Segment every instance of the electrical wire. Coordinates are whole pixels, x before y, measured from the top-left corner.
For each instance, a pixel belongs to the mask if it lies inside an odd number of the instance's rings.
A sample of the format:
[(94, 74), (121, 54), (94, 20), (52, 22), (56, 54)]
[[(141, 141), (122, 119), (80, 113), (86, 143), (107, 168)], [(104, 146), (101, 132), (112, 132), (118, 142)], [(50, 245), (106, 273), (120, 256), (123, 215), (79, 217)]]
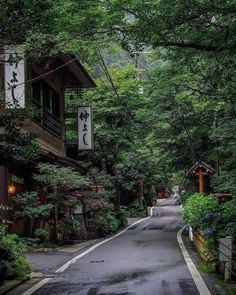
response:
[[(23, 85), (24, 85), (31, 82), (34, 82), (41, 79), (42, 78), (47, 76), (59, 70), (69, 64), (75, 61), (75, 60), (79, 60), (78, 59), (77, 57), (61, 65), (56, 68), (41, 75), (34, 78), (30, 79), (18, 84), (13, 85), (17, 87)], [(10, 90), (10, 89), (8, 90), (0, 90), (0, 92), (6, 93), (5, 92)]]

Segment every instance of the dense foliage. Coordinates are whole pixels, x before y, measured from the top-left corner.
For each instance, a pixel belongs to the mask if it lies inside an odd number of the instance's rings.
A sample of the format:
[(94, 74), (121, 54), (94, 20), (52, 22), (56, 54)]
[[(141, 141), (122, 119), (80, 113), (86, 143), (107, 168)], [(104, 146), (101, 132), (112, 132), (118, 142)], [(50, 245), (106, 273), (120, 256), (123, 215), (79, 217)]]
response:
[[(92, 55), (99, 64), (105, 48), (118, 43), (137, 62), (140, 57), (140, 51), (152, 49), (155, 53), (146, 70), (147, 81), (143, 99), (137, 92), (139, 82), (131, 84), (129, 78), (126, 83), (119, 78), (115, 68), (109, 70), (116, 84), (110, 85), (100, 76), (97, 82), (99, 90), (95, 92), (101, 102), (104, 98), (105, 107), (97, 101), (94, 114), (99, 124), (107, 123), (106, 131), (103, 126), (96, 131), (95, 147), (103, 155), (105, 168), (114, 173), (114, 163), (120, 161), (121, 165), (134, 157), (123, 153), (125, 149), (130, 147), (129, 140), (135, 146), (130, 153), (158, 167), (159, 179), (168, 180), (174, 173), (178, 177), (197, 160), (205, 160), (218, 170), (211, 186), (216, 191), (236, 191), (235, 184), (236, 171), (235, 162), (235, 93), (233, 84), (235, 79), (235, 1), (210, 0), (198, 1), (163, 0), (143, 2), (134, 0), (128, 2), (123, 0), (97, 1), (85, 0), (81, 1), (65, 0), (57, 1), (51, 0), (43, 1), (18, 1), (16, 5), (11, 1), (5, 0), (0, 15), (2, 26), (0, 33), (2, 44), (13, 43), (24, 43), (26, 52), (44, 59), (63, 51), (73, 53), (89, 60)], [(112, 147), (109, 154), (107, 147), (108, 141)], [(92, 96), (84, 101), (93, 102)], [(20, 23), (22, 29), (19, 35), (18, 28)], [(119, 89), (121, 80), (123, 89)], [(127, 128), (132, 121), (132, 128)], [(149, 159), (155, 158), (154, 164)], [(97, 64), (91, 66), (97, 69)]]
[[(96, 189), (93, 201), (83, 200), (86, 210), (97, 219), (103, 234), (112, 233), (125, 223), (127, 212), (120, 204), (130, 205), (130, 216), (146, 214), (142, 207), (151, 205), (155, 197), (154, 186), (160, 181), (167, 184), (172, 179), (189, 191), (195, 189), (191, 182), (186, 183), (185, 171), (197, 161), (202, 160), (207, 162), (215, 168), (216, 172), (210, 183), (210, 191), (215, 192), (229, 192), (236, 196), (236, 103), (235, 99), (236, 59), (236, 1), (214, 0), (188, 1), (178, 0), (152, 0), (148, 1), (134, 0), (127, 1), (121, 0), (98, 1), (90, 0), (32, 0), (2, 0), (0, 4), (0, 47), (11, 44), (22, 44), (25, 56), (45, 60), (62, 52), (71, 53), (90, 63), (96, 77), (97, 90), (85, 92), (83, 99), (72, 99), (67, 102), (67, 107), (75, 107), (79, 104), (93, 105), (94, 121), (94, 150), (90, 153), (80, 153), (76, 158), (88, 173), (89, 181), (76, 172), (66, 168), (44, 164), (39, 166), (40, 174), (34, 177), (48, 192), (48, 201), (54, 206), (53, 225), (56, 239), (62, 229), (65, 238), (75, 237), (75, 227), (79, 225), (72, 219), (70, 214), (76, 204), (79, 192), (92, 183)], [(236, 236), (234, 199), (220, 206), (213, 196), (194, 195), (186, 201), (184, 215), (185, 221), (197, 230), (202, 230), (207, 235), (215, 238), (226, 235)], [(1, 112), (0, 125), (6, 132), (0, 134), (1, 161), (32, 159), (37, 159), (38, 151), (37, 139), (31, 134), (22, 133), (19, 127), (25, 119), (33, 117), (32, 110), (17, 110)], [(9, 222), (0, 217), (0, 249), (1, 253), (0, 278), (21, 277), (28, 273), (29, 269), (21, 255), (15, 236), (5, 236)], [(38, 196), (31, 194), (18, 196), (16, 217), (25, 219), (26, 223), (49, 214), (50, 206), (38, 206)], [(68, 124), (67, 139), (76, 140), (76, 121), (72, 119)], [(48, 234), (40, 227), (34, 234), (41, 240)], [(124, 59), (124, 55), (116, 55), (119, 47), (128, 52), (130, 59)], [(141, 57), (144, 52), (148, 52), (146, 62), (139, 71)], [(106, 192), (97, 192), (100, 184), (105, 188)], [(0, 92), (1, 102), (4, 93)], [(107, 54), (108, 47), (113, 50)], [(0, 209), (10, 210), (1, 206)], [(31, 201), (31, 206), (25, 206)]]
[(236, 236), (236, 212), (235, 201), (229, 201), (221, 205), (214, 196), (207, 196), (199, 194), (194, 194), (188, 198), (185, 204), (184, 211), (184, 219), (185, 223), (192, 227), (196, 231), (200, 231), (204, 233), (206, 237), (216, 239), (220, 237), (232, 236), (234, 239)]
[[(38, 156), (38, 151), (39, 147), (36, 136), (30, 133), (27, 134), (22, 131), (19, 125), (23, 124), (24, 120), (32, 118), (34, 114), (34, 110), (30, 108), (24, 109), (18, 110), (20, 109), (11, 109), (7, 110), (7, 111), (3, 109), (3, 102), (0, 98), (0, 108), (1, 112), (0, 121), (0, 128), (3, 128), (4, 132), (1, 132), (0, 137), (0, 142), (1, 160), (7, 160), (11, 159), (16, 160), (29, 159), (36, 159)], [(1, 92), (0, 97), (1, 99)]]
[(37, 225), (40, 229), (43, 225), (45, 220), (49, 217), (52, 210), (53, 206), (52, 204), (42, 204), (39, 197), (38, 193), (33, 191), (31, 192), (25, 192), (17, 195), (13, 197), (14, 204), (15, 208), (14, 213), (14, 220), (23, 220), (26, 232), (26, 235), (32, 236), (33, 232), (33, 231)]
[[(67, 101), (67, 107), (74, 107), (80, 104), (89, 105), (93, 105), (94, 139), (94, 149), (86, 160), (86, 166), (91, 168), (95, 166), (101, 174), (107, 174), (110, 181), (110, 186), (108, 189), (112, 189), (117, 198), (114, 202), (119, 208), (120, 202), (124, 204), (124, 194), (127, 198), (126, 204), (139, 196), (140, 192), (140, 183), (143, 182), (145, 187), (146, 196), (153, 191), (153, 184), (155, 184), (157, 171), (156, 160), (152, 155), (150, 150), (145, 144), (147, 140), (148, 130), (142, 120), (143, 113), (142, 109), (145, 109), (146, 97), (140, 92), (141, 82), (137, 79), (138, 73), (136, 68), (131, 65), (122, 66), (114, 65), (107, 69), (109, 76), (103, 74), (96, 79), (97, 89), (90, 91), (86, 91), (82, 99), (73, 98)], [(68, 135), (71, 139), (75, 139), (77, 135), (76, 125), (76, 120), (72, 119), (68, 127)], [(140, 200), (140, 205), (144, 204), (141, 203), (145, 200)], [(150, 204), (152, 200), (146, 200)]]
[(72, 221), (73, 210), (78, 202), (78, 193), (76, 193), (79, 189), (83, 189), (87, 187), (89, 183), (86, 177), (82, 176), (71, 168), (69, 167), (63, 167), (58, 165), (54, 165), (45, 163), (40, 163), (38, 166), (39, 174), (34, 175), (34, 179), (43, 185), (47, 191), (47, 201), (54, 207), (53, 222), (53, 239), (57, 240), (61, 240), (60, 232), (65, 228), (65, 232), (61, 234), (66, 237), (70, 236), (76, 222)]
[(9, 234), (0, 238), (0, 284), (3, 283), (3, 280), (8, 279), (22, 279), (26, 277), (31, 271), (31, 269), (22, 253), (24, 246), (22, 243), (15, 234)]
[[(213, 1), (149, 1), (147, 5), (141, 1), (128, 1), (117, 0), (92, 3), (88, 0), (81, 2), (75, 20), (81, 24), (79, 31), (71, 27), (70, 33), (74, 35), (78, 34), (90, 42), (98, 46), (108, 39), (117, 42), (135, 58), (140, 58), (140, 50), (152, 49), (153, 54), (149, 61), (148, 67), (145, 68), (147, 80), (144, 87), (145, 103), (138, 106), (139, 117), (142, 121), (142, 127), (138, 127), (146, 141), (142, 142), (142, 136), (137, 131), (136, 135), (142, 147), (146, 147), (144, 154), (145, 158), (150, 155), (155, 158), (159, 173), (159, 178), (166, 180), (173, 174), (180, 178), (188, 168), (197, 161), (203, 160), (211, 164), (217, 171), (211, 185), (211, 189), (218, 191), (229, 191), (234, 194), (236, 190), (235, 183), (236, 172), (235, 162), (235, 93), (233, 83), (235, 79), (235, 3), (231, 1), (226, 2), (221, 0)], [(112, 133), (115, 126), (108, 126), (112, 130), (109, 138), (116, 138)], [(84, 24), (89, 24), (85, 31)], [(134, 91), (131, 96), (136, 96)]]
[(235, 70), (232, 66), (235, 62), (235, 58), (227, 53), (208, 53), (182, 49), (173, 51), (167, 50), (157, 51), (153, 58), (158, 57), (162, 63), (157, 69), (150, 69), (149, 79), (146, 86), (149, 94), (149, 109), (154, 110), (150, 112), (151, 121), (154, 128), (151, 135), (152, 143), (159, 151), (159, 161), (174, 171), (181, 173), (186, 170), (197, 161), (203, 160), (209, 163), (215, 168), (217, 172), (211, 184), (214, 191), (228, 191), (235, 193), (236, 189), (235, 184), (235, 119), (235, 105), (234, 92), (232, 82), (235, 76)]

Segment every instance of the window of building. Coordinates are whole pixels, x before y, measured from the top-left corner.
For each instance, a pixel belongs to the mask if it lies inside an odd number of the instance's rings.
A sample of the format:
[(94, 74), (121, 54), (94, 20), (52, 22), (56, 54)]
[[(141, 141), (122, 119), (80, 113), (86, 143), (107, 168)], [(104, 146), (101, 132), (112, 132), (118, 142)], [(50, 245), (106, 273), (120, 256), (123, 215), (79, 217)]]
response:
[[(60, 138), (64, 138), (64, 129), (65, 131), (64, 123), (60, 119), (61, 110), (60, 109), (60, 97), (59, 93), (52, 88), (42, 79), (32, 82), (32, 101), (33, 105), (36, 109), (38, 111), (36, 116), (35, 116), (34, 120), (44, 128), (51, 133)], [(32, 70), (32, 77), (33, 79), (38, 77), (38, 74)]]
[[(43, 80), (40, 80), (33, 82), (32, 86), (33, 94), (33, 100), (38, 103), (49, 112), (58, 118), (60, 118), (60, 95), (53, 89)], [(38, 77), (38, 75), (36, 72), (32, 71), (32, 77), (33, 79)]]

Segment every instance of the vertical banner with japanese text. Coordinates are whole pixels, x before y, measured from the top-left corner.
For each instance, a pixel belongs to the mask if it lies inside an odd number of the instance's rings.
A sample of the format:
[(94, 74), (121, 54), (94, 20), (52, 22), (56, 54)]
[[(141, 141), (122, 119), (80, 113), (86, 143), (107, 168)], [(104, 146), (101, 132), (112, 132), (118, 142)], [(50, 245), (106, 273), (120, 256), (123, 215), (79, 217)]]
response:
[(91, 150), (93, 149), (92, 126), (92, 112), (91, 107), (87, 106), (81, 106), (79, 107), (78, 108), (78, 150)]
[(25, 108), (25, 62), (20, 55), (20, 47), (6, 46), (4, 48), (4, 76), (5, 84), (4, 82), (5, 88), (5, 104), (6, 108)]

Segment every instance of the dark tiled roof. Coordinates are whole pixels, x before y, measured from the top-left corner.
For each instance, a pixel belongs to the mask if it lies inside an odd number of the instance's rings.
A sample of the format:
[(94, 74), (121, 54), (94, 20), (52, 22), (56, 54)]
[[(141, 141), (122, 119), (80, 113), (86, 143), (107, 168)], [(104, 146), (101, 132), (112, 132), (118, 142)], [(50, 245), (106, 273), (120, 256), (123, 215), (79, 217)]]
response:
[(215, 172), (215, 169), (208, 164), (202, 161), (198, 161), (200, 162), (196, 162), (186, 173), (186, 176), (190, 176), (195, 173), (195, 171), (199, 168), (203, 168), (208, 172), (211, 174)]

